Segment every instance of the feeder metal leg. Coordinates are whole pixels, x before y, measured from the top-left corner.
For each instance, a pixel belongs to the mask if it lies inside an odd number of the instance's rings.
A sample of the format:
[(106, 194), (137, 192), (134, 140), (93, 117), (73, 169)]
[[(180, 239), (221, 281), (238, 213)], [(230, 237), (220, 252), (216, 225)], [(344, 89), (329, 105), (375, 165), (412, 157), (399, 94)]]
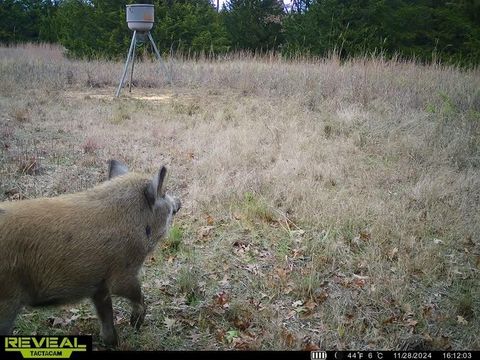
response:
[(128, 67), (128, 64), (134, 48), (136, 40), (136, 29), (133, 34), (131, 43), (127, 57), (126, 64), (125, 62), (124, 70), (122, 75), (121, 80), (116, 92), (116, 97), (119, 97), (122, 86), (123, 86)]
[(159, 52), (151, 35), (149, 31), (147, 34), (147, 35), (150, 41), (151, 42), (155, 52), (158, 60), (161, 61), (161, 58)]
[(152, 37), (150, 32), (148, 32), (147, 35), (153, 47), (158, 60), (162, 66), (163, 68), (163, 70), (168, 78), (168, 83), (171, 83), (172, 82), (168, 72), (165, 65), (162, 60), (160, 54)]
[(132, 84), (133, 78), (134, 67), (136, 51), (136, 40), (134, 43), (132, 57), (132, 61), (130, 78), (129, 87), (129, 92), (131, 93)]

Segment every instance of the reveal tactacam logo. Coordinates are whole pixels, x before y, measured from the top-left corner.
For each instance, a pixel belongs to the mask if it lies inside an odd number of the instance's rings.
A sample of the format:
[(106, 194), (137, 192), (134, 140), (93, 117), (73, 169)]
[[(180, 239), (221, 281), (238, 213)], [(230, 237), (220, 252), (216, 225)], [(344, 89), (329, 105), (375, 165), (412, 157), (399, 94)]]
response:
[(91, 337), (85, 336), (60, 336), (56, 337), (52, 336), (5, 336), (3, 340), (4, 352), (20, 352), (23, 358), (33, 359), (36, 358), (47, 358), (51, 359), (70, 358), (73, 352), (84, 352), (91, 351), (92, 347), (91, 344), (92, 342)]

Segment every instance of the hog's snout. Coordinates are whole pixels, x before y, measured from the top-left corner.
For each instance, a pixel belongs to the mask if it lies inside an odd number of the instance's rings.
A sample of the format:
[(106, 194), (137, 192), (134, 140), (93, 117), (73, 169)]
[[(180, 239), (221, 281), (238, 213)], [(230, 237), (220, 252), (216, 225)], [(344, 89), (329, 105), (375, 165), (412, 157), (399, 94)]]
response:
[(180, 199), (176, 198), (174, 198), (173, 205), (173, 214), (176, 214), (181, 208), (181, 203)]

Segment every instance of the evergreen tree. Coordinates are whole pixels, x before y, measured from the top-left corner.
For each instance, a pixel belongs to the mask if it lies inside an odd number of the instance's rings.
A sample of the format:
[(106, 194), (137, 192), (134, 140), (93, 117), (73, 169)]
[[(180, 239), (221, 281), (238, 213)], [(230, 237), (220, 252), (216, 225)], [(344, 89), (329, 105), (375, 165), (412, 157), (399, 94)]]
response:
[(308, 53), (323, 56), (334, 50), (343, 58), (369, 54), (381, 53), (387, 56), (399, 55), (403, 57), (426, 61), (438, 60), (446, 62), (465, 64), (478, 64), (480, 60), (480, 24), (475, 21), (477, 15), (469, 15), (467, 9), (475, 9), (479, 0), (467, 0), (457, 3), (447, 1), (413, 0), (317, 0), (303, 13), (291, 13), (284, 22), (286, 42), (283, 52), (288, 55)]
[[(128, 48), (132, 34), (126, 23), (125, 6), (132, 1), (96, 0), (89, 1), (75, 0), (64, 0), (61, 5), (56, 17), (56, 26), (59, 30), (59, 40), (67, 48), (69, 55), (77, 57), (108, 57), (113, 58), (122, 57)], [(228, 50), (228, 41), (226, 32), (217, 13), (211, 3), (207, 0), (155, 0), (155, 23), (152, 31), (153, 37), (160, 51), (164, 53), (171, 51), (194, 52), (224, 52)], [(148, 42), (145, 42), (146, 46), (150, 46)]]
[(276, 0), (230, 0), (226, 2), (226, 9), (224, 13), (225, 24), (233, 47), (236, 49), (246, 49), (254, 51), (260, 50), (267, 51), (273, 49), (277, 49), (283, 43), (284, 37), (282, 29), (282, 23), (284, 15), (283, 6), (283, 2)]
[(221, 53), (229, 50), (229, 42), (226, 30), (221, 20), (212, 3), (208, 0), (180, 0), (176, 1), (170, 0), (154, 0), (156, 16), (156, 23), (153, 31), (155, 40), (157, 40), (160, 52), (168, 52), (172, 51), (186, 53), (198, 53), (202, 52), (207, 53)]
[(7, 44), (30, 41), (39, 41), (56, 42), (55, 32), (51, 27), (51, 18), (58, 6), (58, 2), (45, 0), (40, 1), (38, 0), (0, 0), (0, 42)]

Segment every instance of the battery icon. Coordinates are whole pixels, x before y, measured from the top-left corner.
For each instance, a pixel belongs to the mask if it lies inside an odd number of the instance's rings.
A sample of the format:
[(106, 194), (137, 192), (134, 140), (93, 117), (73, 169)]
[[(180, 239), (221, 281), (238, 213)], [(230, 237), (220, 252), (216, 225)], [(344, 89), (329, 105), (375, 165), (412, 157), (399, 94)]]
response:
[(326, 359), (327, 357), (327, 352), (323, 351), (311, 351), (311, 360), (319, 360)]

